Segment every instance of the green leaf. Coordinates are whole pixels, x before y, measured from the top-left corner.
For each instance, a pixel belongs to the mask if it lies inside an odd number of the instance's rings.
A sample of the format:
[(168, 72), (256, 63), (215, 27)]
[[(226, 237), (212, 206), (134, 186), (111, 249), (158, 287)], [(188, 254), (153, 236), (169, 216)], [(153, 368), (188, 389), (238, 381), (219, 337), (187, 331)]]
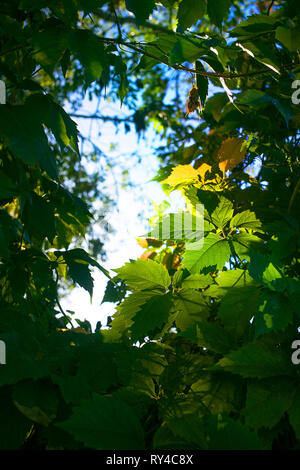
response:
[[(187, 450), (188, 449), (200, 449), (200, 445), (199, 436), (201, 435), (201, 431), (199, 423), (200, 419), (196, 416), (190, 419), (190, 415), (183, 415), (182, 418), (171, 418), (170, 422), (164, 422), (155, 433), (153, 440), (154, 449), (162, 450), (166, 449), (179, 451), (181, 449)], [(172, 428), (176, 434), (173, 434), (170, 428)], [(193, 442), (197, 439), (197, 443)], [(170, 427), (167, 425), (170, 424)]]
[(74, 249), (63, 251), (55, 251), (54, 253), (57, 258), (61, 257), (65, 260), (67, 264), (72, 263), (77, 263), (85, 265), (90, 265), (97, 268), (110, 279), (110, 277), (108, 271), (100, 265), (97, 261), (90, 257), (86, 251), (80, 248), (76, 248)]
[(27, 433), (30, 431), (32, 424), (23, 414), (21, 414), (13, 404), (11, 397), (11, 391), (9, 387), (1, 387), (0, 392), (0, 412), (1, 416), (0, 429), (0, 450), (16, 450), (21, 448), (21, 446), (25, 441)]
[(73, 413), (69, 419), (57, 425), (71, 434), (76, 440), (84, 443), (87, 448), (91, 448), (97, 450), (112, 450), (116, 449), (123, 450), (138, 450), (144, 448), (143, 430), (138, 420), (135, 415), (134, 409), (130, 407), (119, 399), (99, 395), (94, 393), (89, 400), (83, 401), (81, 405), (74, 408)]
[(180, 64), (186, 61), (193, 62), (204, 54), (208, 52), (208, 48), (204, 41), (180, 39), (181, 40), (177, 40), (170, 52), (170, 59), (169, 61), (170, 65)]
[(117, 311), (114, 315), (112, 323), (112, 327), (115, 332), (121, 335), (129, 330), (133, 322), (133, 318), (145, 303), (153, 297), (161, 294), (160, 290), (154, 290), (152, 291), (138, 291), (131, 294), (125, 298), (121, 304), (117, 307)]
[(239, 37), (256, 35), (262, 33), (268, 33), (274, 30), (279, 21), (276, 17), (270, 16), (263, 14), (257, 15), (259, 14), (255, 14), (250, 16), (245, 20), (241, 22), (234, 28), (230, 31), (230, 35), (235, 37)]
[(235, 336), (239, 337), (244, 335), (245, 331), (250, 328), (250, 320), (255, 312), (260, 292), (257, 285), (249, 275), (247, 271), (242, 269), (236, 269), (222, 272), (215, 279), (216, 284), (212, 284), (205, 292), (205, 295), (221, 300), (218, 309), (217, 314), (220, 319), (227, 330)]
[(241, 260), (245, 260), (250, 261), (250, 257), (261, 247), (263, 243), (262, 239), (254, 235), (244, 232), (240, 232), (240, 233), (232, 235), (229, 241), (232, 243), (232, 247), (234, 251), (239, 257)]
[(109, 280), (106, 286), (105, 292), (101, 303), (110, 302), (116, 303), (122, 301), (126, 293), (126, 288), (123, 284), (123, 283), (118, 282), (116, 278), (114, 281)]
[(143, 304), (133, 318), (133, 323), (131, 327), (131, 337), (133, 341), (143, 341), (146, 336), (151, 339), (162, 329), (163, 325), (167, 322), (169, 315), (171, 304), (171, 296), (167, 294), (165, 295), (155, 295), (148, 300)]
[(205, 15), (206, 9), (206, 4), (205, 0), (182, 0), (179, 6), (177, 16), (178, 21), (178, 25), (183, 29), (187, 29), (194, 24)]
[[(196, 83), (198, 90), (201, 105), (203, 108), (208, 94), (208, 87), (209, 85), (208, 78), (202, 75), (198, 74), (196, 76)], [(205, 71), (205, 69), (202, 64), (198, 59), (195, 63), (196, 69), (200, 71)]]
[(59, 399), (59, 395), (57, 389), (51, 382), (27, 380), (19, 383), (14, 386), (12, 397), (14, 403), (18, 410), (22, 413), (29, 419), (37, 423), (47, 426), (55, 419), (57, 411)]
[(198, 346), (204, 347), (209, 350), (224, 355), (236, 347), (234, 337), (219, 324), (215, 322), (204, 321), (195, 325), (195, 335), (193, 331), (187, 332), (183, 334), (184, 337), (188, 337), (197, 343)]
[(251, 277), (261, 284), (265, 285), (267, 287), (272, 290), (276, 290), (272, 282), (282, 278), (282, 274), (278, 267), (277, 267), (270, 262), (270, 258), (267, 256), (257, 252), (252, 254), (251, 253), (251, 258), (249, 266), (249, 273)]
[(260, 228), (262, 224), (261, 224), (260, 220), (257, 219), (255, 213), (248, 210), (237, 214), (231, 219), (230, 223), (230, 227), (233, 228), (238, 228), (239, 230), (244, 229), (249, 229), (254, 230)]
[[(205, 237), (203, 245), (198, 242), (187, 244), (186, 250), (183, 261), (183, 266), (192, 273), (206, 272), (217, 269), (221, 270), (226, 262), (229, 260), (230, 254), (230, 249), (227, 241), (218, 237), (215, 233), (211, 233)], [(196, 249), (200, 246), (200, 249)]]
[(214, 282), (205, 293), (212, 297), (222, 297), (228, 293), (232, 291), (233, 288), (240, 288), (247, 287), (253, 283), (253, 281), (246, 270), (240, 269), (236, 269), (232, 270), (229, 270), (218, 273), (217, 277), (214, 278)]
[(75, 30), (70, 35), (69, 43), (71, 51), (80, 62), (83, 68), (86, 82), (87, 85), (101, 78), (103, 72), (107, 67), (107, 55), (104, 48), (103, 43), (96, 35), (87, 30)]
[(224, 107), (227, 103), (228, 101), (227, 97), (225, 93), (217, 93), (215, 94), (209, 98), (207, 100), (204, 112), (204, 117), (206, 116), (211, 119), (213, 119), (217, 122), (219, 122), (221, 118), (222, 111)]
[[(48, 368), (48, 364), (40, 359), (40, 355), (41, 347), (37, 339), (38, 334), (37, 329), (33, 327), (31, 319), (30, 319), (27, 326), (23, 325), (22, 333), (15, 331), (11, 331), (1, 334), (0, 339), (4, 341), (6, 346), (7, 365), (1, 367), (0, 381), (0, 385), (13, 384), (21, 380), (29, 378), (32, 379), (37, 379), (43, 377), (49, 373)], [(1, 329), (3, 332), (3, 328), (1, 325)]]
[(293, 374), (293, 370), (291, 367), (291, 363), (289, 355), (283, 352), (281, 348), (277, 346), (276, 342), (270, 337), (268, 342), (265, 337), (261, 338), (252, 343), (243, 345), (240, 349), (231, 352), (217, 363), (218, 364), (210, 369), (220, 369), (234, 373), (246, 378), (263, 378), (272, 377), (280, 375), (289, 375)]
[(36, 192), (31, 192), (27, 197), (24, 207), (23, 211), (22, 218), (24, 222), (25, 229), (28, 230), (29, 234), (44, 239), (46, 236), (52, 244), (54, 238), (56, 234), (56, 230), (54, 213), (54, 209), (51, 203), (47, 201), (43, 198), (35, 193)]
[(197, 273), (189, 276), (185, 278), (182, 282), (182, 287), (185, 288), (189, 288), (200, 289), (204, 288), (213, 283), (213, 281), (210, 275), (199, 274)]
[[(89, 399), (91, 392), (105, 393), (112, 387), (116, 386), (120, 379), (117, 372), (118, 349), (116, 345), (113, 352), (110, 346), (102, 343), (100, 337), (97, 336), (93, 341), (88, 341), (80, 346), (79, 358), (76, 369), (76, 375), (67, 375), (68, 370), (63, 374), (52, 374), (52, 379), (59, 387), (66, 403), (79, 404), (82, 399)], [(93, 356), (93, 361), (90, 360)]]
[(291, 51), (295, 51), (299, 49), (300, 47), (300, 29), (296, 27), (296, 28), (291, 29), (283, 26), (279, 26), (276, 30), (276, 39), (282, 43), (287, 49)]
[(289, 408), (288, 413), (289, 419), (292, 426), (295, 432), (297, 439), (300, 439), (300, 398), (298, 393), (296, 393), (295, 396), (294, 401), (291, 407)]
[(289, 122), (293, 117), (293, 113), (288, 104), (284, 104), (276, 98), (265, 93), (259, 90), (252, 89), (242, 93), (241, 94), (238, 99), (238, 103), (247, 105), (251, 107), (259, 109), (273, 105), (281, 114), (285, 121), (288, 127)]
[(0, 171), (0, 199), (4, 199), (13, 197), (17, 195), (18, 191), (17, 187), (9, 176), (7, 176), (4, 172)]
[(21, 159), (25, 163), (33, 165), (40, 162), (42, 168), (46, 169), (50, 176), (57, 178), (57, 173), (55, 155), (48, 145), (48, 141), (42, 127), (42, 124), (37, 117), (32, 111), (28, 105), (18, 105), (12, 106), (8, 105), (0, 105), (0, 134), (4, 139), (14, 156)]
[(264, 291), (260, 296), (255, 317), (255, 337), (268, 333), (270, 331), (283, 330), (293, 321), (293, 310), (287, 298), (282, 295), (281, 293), (269, 291), (270, 292)]
[(43, 24), (39, 31), (34, 33), (32, 37), (32, 43), (34, 50), (34, 57), (42, 66), (49, 75), (53, 77), (53, 72), (59, 62), (63, 57), (64, 53), (68, 46), (68, 29), (66, 29), (66, 25), (62, 22), (53, 18), (51, 18)]
[(235, 412), (240, 405), (240, 398), (239, 398), (243, 384), (242, 380), (238, 377), (230, 374), (219, 372), (217, 374), (204, 371), (202, 367), (201, 377), (196, 382), (192, 384), (191, 390), (200, 399), (202, 404), (214, 415), (219, 414), (224, 412), (229, 413)]
[(231, 201), (222, 196), (219, 198), (219, 202), (218, 205), (212, 213), (210, 217), (212, 223), (219, 228), (222, 229), (232, 217), (233, 215), (233, 205)]
[(209, 416), (208, 421), (209, 445), (210, 450), (262, 450), (262, 445), (256, 433), (252, 431), (244, 425), (223, 414), (222, 417), (214, 415)]
[(155, 223), (150, 232), (146, 236), (150, 238), (161, 240), (195, 240), (202, 238), (204, 234), (204, 226), (205, 222), (203, 218), (196, 214), (192, 214), (186, 211), (173, 214), (166, 214), (159, 217), (159, 221)]
[(123, 280), (132, 290), (136, 290), (151, 289), (161, 287), (159, 288), (167, 289), (171, 282), (170, 276), (167, 271), (163, 266), (163, 265), (152, 260), (144, 260), (138, 259), (138, 260), (127, 263), (122, 267), (114, 270), (117, 273), (119, 278)]
[(207, 0), (207, 9), (209, 17), (212, 23), (219, 27), (221, 30), (223, 20), (228, 16), (230, 7), (232, 3), (231, 0)]
[(94, 260), (82, 249), (76, 248), (76, 249), (65, 251), (55, 251), (54, 254), (58, 259), (62, 257), (64, 261), (68, 267), (68, 272), (73, 281), (78, 284), (82, 287), (89, 292), (91, 297), (93, 293), (93, 279), (90, 272), (89, 265), (94, 266), (101, 270), (107, 277), (110, 277), (108, 273), (98, 262)]
[(70, 261), (66, 264), (68, 264), (68, 273), (74, 282), (78, 284), (82, 287), (89, 292), (89, 293), (91, 297), (93, 293), (93, 289), (94, 285), (90, 270), (88, 266), (80, 263)]
[(268, 44), (258, 39), (257, 38), (254, 42), (250, 41), (246, 41), (240, 46), (242, 49), (244, 51), (259, 62), (265, 65), (275, 72), (280, 73), (280, 68), (278, 58), (276, 54)]
[(183, 331), (195, 324), (195, 322), (206, 320), (209, 315), (209, 306), (207, 300), (203, 295), (203, 294), (193, 289), (183, 289), (173, 298), (174, 304), (174, 309), (177, 313), (174, 319), (176, 324), (176, 327)]
[(284, 414), (292, 404), (297, 391), (295, 380), (285, 377), (273, 377), (265, 379), (252, 381), (248, 382), (246, 406), (242, 413), (246, 419), (246, 424), (250, 427), (256, 429), (262, 427), (270, 429), (278, 423)]
[(29, 97), (26, 102), (27, 105), (39, 120), (45, 124), (53, 133), (62, 150), (66, 147), (70, 146), (72, 148), (79, 154), (78, 143), (78, 132), (77, 125), (68, 115), (63, 108), (53, 101), (49, 95), (41, 94), (34, 94)]
[(155, 7), (155, 1), (153, 0), (143, 0), (142, 2), (139, 0), (125, 0), (126, 7), (129, 11), (133, 12), (136, 18), (138, 24), (143, 24), (148, 18), (152, 12)]
[(226, 328), (239, 336), (243, 335), (250, 325), (250, 321), (256, 308), (260, 291), (258, 289), (257, 285), (249, 283), (249, 285), (241, 286), (235, 286), (228, 290), (228, 292), (222, 297), (218, 311), (218, 316)]
[[(195, 206), (200, 203), (203, 204), (208, 214), (210, 214), (215, 210), (219, 203), (219, 199), (216, 193), (212, 191), (207, 191), (198, 189), (194, 186), (191, 186), (185, 189), (186, 196), (193, 206)], [(213, 225), (209, 223), (210, 225), (209, 230), (213, 230)]]

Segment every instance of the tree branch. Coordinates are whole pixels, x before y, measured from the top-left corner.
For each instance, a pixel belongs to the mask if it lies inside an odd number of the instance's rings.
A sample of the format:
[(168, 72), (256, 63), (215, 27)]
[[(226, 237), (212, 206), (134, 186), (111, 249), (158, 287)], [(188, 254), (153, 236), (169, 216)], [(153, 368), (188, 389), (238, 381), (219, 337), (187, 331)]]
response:
[(272, 0), (269, 6), (267, 11), (267, 15), (269, 15), (272, 8), (274, 4), (275, 0)]
[[(146, 20), (143, 26), (149, 29), (151, 29), (155, 31), (162, 32), (168, 34), (175, 35), (177, 34), (173, 31), (160, 25), (154, 24)], [(128, 16), (124, 17), (118, 17), (118, 20), (119, 24), (133, 24), (137, 26), (136, 18), (132, 16)], [(106, 21), (110, 22), (115, 23), (115, 19), (113, 15), (110, 14), (100, 10), (98, 10), (97, 13), (100, 18)], [(141, 2), (145, 0), (140, 0)]]
[(90, 119), (100, 119), (104, 121), (117, 122), (119, 123), (124, 122), (133, 122), (131, 118), (130, 117), (120, 118), (116, 116), (105, 116), (97, 114), (98, 113), (88, 115), (82, 114), (73, 113), (69, 113), (69, 116), (77, 118)]
[[(170, 65), (168, 61), (154, 55), (146, 50), (141, 48), (141, 43), (129, 43), (123, 40), (103, 37), (97, 37), (102, 41), (107, 43), (111, 43), (115, 44), (122, 45), (142, 54), (155, 60), (159, 63), (162, 63), (178, 71), (184, 71), (188, 72), (192, 74), (215, 78), (225, 78), (229, 79), (240, 78), (246, 78), (252, 76), (270, 73), (270, 70), (267, 66), (263, 69), (254, 70), (253, 72), (240, 73), (232, 72), (212, 72), (199, 70), (194, 68), (190, 68), (182, 65)], [(294, 62), (280, 66), (280, 69), (284, 70), (293, 68), (295, 66), (300, 64), (300, 61)]]
[(113, 1), (111, 0), (111, 4), (114, 14), (114, 15), (116, 22), (118, 30), (119, 36), (121, 39), (122, 37), (122, 33), (120, 25), (119, 19), (117, 15), (116, 9), (115, 9)]

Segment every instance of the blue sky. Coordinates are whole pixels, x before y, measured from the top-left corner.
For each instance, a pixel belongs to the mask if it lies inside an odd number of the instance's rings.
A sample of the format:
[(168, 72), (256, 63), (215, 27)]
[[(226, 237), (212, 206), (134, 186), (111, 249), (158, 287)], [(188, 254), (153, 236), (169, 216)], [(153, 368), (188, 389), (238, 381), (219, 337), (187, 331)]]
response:
[[(112, 196), (117, 195), (117, 206), (112, 212), (106, 215), (106, 220), (111, 224), (115, 231), (105, 245), (108, 260), (100, 263), (113, 274), (112, 269), (120, 267), (130, 259), (137, 259), (145, 250), (138, 245), (136, 238), (146, 233), (149, 228), (148, 219), (156, 212), (152, 203), (160, 204), (167, 199), (174, 211), (183, 206), (183, 199), (178, 192), (171, 193), (169, 197), (162, 191), (160, 183), (150, 181), (156, 174), (159, 167), (158, 160), (154, 152), (155, 145), (161, 144), (161, 140), (152, 129), (148, 130), (144, 139), (139, 139), (135, 131), (125, 134), (122, 124), (117, 134), (113, 123), (72, 117), (77, 122), (80, 133), (85, 136), (89, 135), (95, 144), (104, 151), (115, 164), (112, 170), (107, 173), (106, 185), (111, 191)], [(107, 278), (97, 270), (93, 270), (94, 284), (94, 295), (91, 303), (89, 293), (79, 287), (75, 287), (66, 298), (61, 299), (62, 308), (71, 310), (75, 312), (74, 318), (89, 320), (93, 328), (99, 320), (104, 324), (108, 315), (112, 315), (114, 311), (114, 304), (109, 303), (101, 304), (107, 282)], [(119, 103), (103, 101), (98, 112), (104, 115), (118, 116), (125, 116), (129, 112), (124, 105), (121, 109)], [(90, 101), (85, 99), (78, 113), (87, 115), (94, 113), (98, 105), (97, 99)], [(130, 173), (130, 180), (135, 184), (124, 188), (122, 177), (122, 168), (127, 168)], [(97, 171), (97, 163), (87, 163), (85, 168)], [(94, 228), (97, 234), (97, 222)], [(103, 170), (99, 166), (99, 171)]]

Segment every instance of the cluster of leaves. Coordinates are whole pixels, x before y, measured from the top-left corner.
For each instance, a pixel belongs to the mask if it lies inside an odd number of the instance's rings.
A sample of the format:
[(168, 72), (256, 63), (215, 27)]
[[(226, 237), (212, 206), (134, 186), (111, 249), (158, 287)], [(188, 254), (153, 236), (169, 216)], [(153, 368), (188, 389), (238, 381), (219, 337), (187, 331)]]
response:
[[(8, 103), (0, 105), (0, 284), (1, 292), (0, 339), (6, 343), (7, 363), (0, 365), (0, 447), (4, 449), (36, 448), (45, 449), (242, 449), (300, 448), (299, 369), (291, 361), (291, 344), (298, 337), (300, 289), (299, 214), (299, 109), (291, 101), (291, 83), (296, 79), (299, 21), (295, 0), (279, 1), (273, 11), (266, 2), (259, 2), (262, 12), (241, 21), (240, 7), (247, 2), (166, 0), (160, 8), (153, 0), (112, 2), (93, 0), (12, 0), (0, 2), (0, 69), (7, 83)], [(61, 99), (79, 86), (94, 87), (116, 86), (121, 101), (130, 90), (126, 69), (140, 56), (134, 75), (145, 74), (143, 97), (147, 110), (138, 110), (135, 123), (142, 128), (144, 115), (160, 121), (163, 132), (171, 123), (167, 151), (161, 158), (168, 164), (157, 176), (166, 192), (179, 189), (187, 200), (192, 216), (200, 203), (204, 206), (202, 239), (192, 230), (178, 231), (175, 221), (181, 220), (182, 214), (165, 214), (142, 243), (147, 249), (143, 259), (127, 262), (108, 283), (104, 299), (118, 304), (109, 328), (92, 331), (88, 322), (80, 322), (77, 328), (60, 306), (58, 288), (64, 276), (93, 294), (92, 268), (105, 269), (83, 249), (71, 246), (79, 232), (83, 237), (92, 218), (88, 205), (65, 186), (63, 166), (78, 158), (78, 128), (61, 106)], [(154, 87), (156, 98), (164, 86), (162, 67), (171, 67), (180, 75), (192, 69), (203, 110), (197, 127), (176, 122), (185, 109), (178, 109), (171, 120), (171, 107), (150, 107)], [(116, 9), (132, 12), (143, 40), (125, 39), (122, 18)], [(115, 37), (102, 32), (104, 22), (113, 22)], [(162, 222), (173, 228), (167, 238), (160, 236)], [(224, 88), (207, 99), (208, 84)], [(258, 168), (256, 177), (249, 175), (248, 167), (255, 162)], [(169, 21), (176, 15), (176, 31), (165, 19), (169, 10)], [(120, 53), (125, 46), (134, 52), (125, 59)]]

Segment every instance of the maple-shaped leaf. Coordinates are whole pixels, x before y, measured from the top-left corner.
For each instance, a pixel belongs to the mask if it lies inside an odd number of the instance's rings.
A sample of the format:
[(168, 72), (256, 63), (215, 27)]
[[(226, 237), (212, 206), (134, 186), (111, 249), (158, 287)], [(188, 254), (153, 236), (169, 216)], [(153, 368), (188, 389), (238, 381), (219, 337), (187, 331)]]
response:
[(133, 319), (133, 323), (131, 327), (131, 337), (133, 341), (140, 340), (142, 341), (146, 336), (150, 338), (154, 337), (156, 333), (162, 329), (163, 325), (168, 319), (171, 303), (171, 298), (169, 294), (163, 295), (154, 295), (144, 303), (136, 314)]
[(240, 422), (231, 418), (224, 413), (221, 415), (213, 414), (208, 417), (208, 424), (207, 429), (209, 436), (209, 450), (261, 450), (262, 445), (256, 433), (251, 430)]
[(270, 289), (275, 291), (276, 289), (273, 283), (277, 280), (283, 279), (282, 278), (281, 270), (270, 261), (270, 257), (261, 253), (251, 253), (251, 259), (249, 267), (249, 272), (250, 276), (258, 282), (265, 285)]
[(266, 378), (268, 379), (250, 381), (248, 384), (246, 406), (243, 413), (246, 419), (246, 424), (255, 429), (262, 427), (269, 428), (273, 428), (280, 420), (283, 415), (292, 404), (294, 396), (296, 395), (297, 387), (294, 379), (287, 377), (283, 378), (279, 377)]
[(182, 0), (179, 6), (177, 17), (178, 19), (178, 24), (181, 28), (186, 29), (190, 27), (191, 25), (196, 24), (197, 21), (203, 17), (206, 11), (206, 0)]
[(90, 271), (89, 266), (93, 266), (96, 267), (108, 277), (110, 278), (109, 273), (96, 261), (91, 258), (84, 250), (79, 248), (75, 248), (75, 249), (63, 251), (55, 251), (54, 253), (57, 259), (61, 259), (62, 258), (68, 267), (68, 273), (74, 282), (79, 284), (82, 287), (89, 292), (89, 293), (92, 298), (93, 290), (93, 279)]
[(231, 201), (226, 198), (222, 196), (221, 196), (219, 200), (219, 204), (218, 205), (212, 213), (210, 219), (213, 224), (219, 228), (222, 229), (232, 217), (234, 211), (233, 210), (233, 205)]
[(292, 405), (289, 409), (288, 412), (290, 422), (294, 429), (297, 439), (300, 439), (300, 399), (299, 394), (296, 393), (295, 396), (294, 401)]
[(33, 114), (52, 131), (61, 149), (63, 149), (68, 146), (72, 147), (79, 155), (78, 142), (78, 132), (77, 125), (69, 116), (60, 105), (54, 102), (50, 95), (40, 94), (39, 93), (32, 95), (26, 100), (26, 104)]
[(192, 288), (199, 289), (204, 288), (210, 285), (213, 281), (210, 275), (200, 274), (196, 273), (189, 276), (185, 278), (182, 282), (182, 287), (187, 288)]
[(107, 55), (103, 44), (96, 35), (87, 30), (74, 29), (69, 36), (69, 41), (70, 49), (75, 56), (80, 61), (83, 68), (86, 84), (89, 84), (96, 80), (100, 79), (103, 71), (107, 69)]
[(235, 167), (241, 162), (242, 162), (245, 157), (246, 152), (246, 148), (242, 148), (242, 145), (245, 139), (241, 138), (232, 137), (223, 141), (217, 153), (217, 157), (219, 161), (219, 167), (225, 176), (226, 171), (231, 170)]
[(210, 351), (213, 351), (223, 355), (229, 352), (237, 346), (234, 336), (218, 323), (217, 322), (201, 321), (185, 332), (183, 334), (184, 337), (187, 337), (197, 343), (198, 346), (204, 347)]
[(255, 213), (250, 211), (251, 210), (247, 210), (240, 213), (238, 213), (231, 219), (230, 223), (230, 227), (235, 227), (239, 229), (239, 230), (244, 229), (259, 229), (262, 225), (260, 220), (257, 219)]
[(176, 326), (183, 331), (190, 327), (198, 321), (202, 321), (208, 318), (209, 312), (209, 306), (207, 300), (202, 293), (195, 290), (194, 289), (184, 288), (174, 297), (174, 308), (177, 312), (175, 319)]
[(27, 164), (33, 165), (39, 162), (42, 167), (52, 178), (57, 178), (57, 171), (55, 154), (49, 146), (42, 124), (36, 115), (27, 104), (23, 105), (1, 105), (0, 112), (0, 135), (5, 141), (14, 156), (20, 159)]
[[(211, 233), (208, 235), (200, 242), (191, 243), (187, 244), (185, 255), (184, 254), (183, 266), (192, 273), (199, 273), (206, 268), (207, 272), (217, 269), (221, 270), (230, 257), (230, 248), (227, 240), (220, 238), (215, 233)], [(197, 249), (198, 245), (200, 249)]]
[(221, 29), (223, 20), (228, 16), (231, 4), (231, 0), (207, 0), (207, 7), (208, 15), (212, 23), (216, 25)]
[(203, 217), (198, 216), (195, 214), (185, 211), (162, 215), (152, 228), (148, 235), (152, 238), (156, 240), (157, 244), (162, 244), (162, 240), (199, 240), (204, 236), (205, 224)]
[(293, 375), (294, 373), (290, 359), (289, 354), (277, 346), (276, 342), (270, 337), (267, 341), (265, 336), (253, 342), (243, 345), (241, 348), (231, 352), (219, 361), (216, 365), (211, 367), (211, 369), (216, 370), (222, 369), (242, 376), (246, 378), (263, 378), (272, 377), (280, 375)]
[(215, 374), (209, 372), (203, 371), (198, 379), (191, 386), (192, 391), (201, 397), (201, 403), (207, 407), (213, 415), (216, 415), (223, 412), (229, 413), (235, 410), (237, 404), (236, 397), (238, 396), (242, 383), (241, 378), (230, 374), (219, 373)]
[(133, 12), (136, 18), (138, 24), (140, 24), (144, 23), (152, 12), (155, 7), (155, 1), (153, 0), (127, 0), (125, 1), (126, 7), (130, 12)]
[(273, 330), (283, 330), (293, 321), (293, 310), (287, 298), (278, 292), (264, 290), (259, 299), (257, 307), (257, 311), (255, 314), (255, 336), (257, 337)]
[(159, 288), (167, 289), (171, 281), (170, 277), (168, 273), (162, 264), (156, 262), (150, 259), (146, 260), (137, 259), (136, 261), (127, 262), (123, 267), (113, 270), (118, 273), (118, 277), (124, 281), (131, 289), (135, 290), (139, 290), (156, 288), (161, 287)]
[(113, 317), (111, 325), (114, 331), (121, 334), (124, 332), (129, 330), (133, 322), (133, 318), (141, 309), (143, 305), (147, 303), (147, 301), (154, 297), (161, 295), (161, 291), (157, 290), (139, 291), (134, 292), (127, 296), (120, 305), (116, 308), (116, 312)]
[(89, 400), (85, 400), (81, 402), (80, 406), (74, 408), (73, 414), (65, 421), (57, 425), (67, 431), (77, 440), (84, 443), (88, 447), (98, 450), (118, 449), (122, 450), (131, 449), (141, 449), (144, 447), (143, 436), (143, 430), (135, 414), (134, 409), (130, 407), (124, 402), (110, 396), (104, 396), (94, 393)]
[(14, 404), (21, 413), (29, 419), (47, 427), (56, 416), (59, 399), (59, 396), (57, 390), (51, 382), (41, 381), (34, 381), (30, 379), (28, 380), (22, 381), (15, 385), (12, 397)]
[(32, 426), (32, 422), (23, 415), (16, 407), (13, 403), (11, 397), (11, 389), (7, 387), (1, 387), (0, 392), (0, 411), (1, 415), (0, 434), (0, 450), (15, 450), (20, 448), (24, 441), (24, 436), (26, 436)]
[(182, 186), (190, 184), (194, 182), (198, 182), (199, 180), (199, 173), (192, 165), (186, 164), (188, 165), (179, 165), (173, 168), (172, 171), (171, 175), (166, 179), (161, 182), (167, 184), (173, 187), (180, 185)]

